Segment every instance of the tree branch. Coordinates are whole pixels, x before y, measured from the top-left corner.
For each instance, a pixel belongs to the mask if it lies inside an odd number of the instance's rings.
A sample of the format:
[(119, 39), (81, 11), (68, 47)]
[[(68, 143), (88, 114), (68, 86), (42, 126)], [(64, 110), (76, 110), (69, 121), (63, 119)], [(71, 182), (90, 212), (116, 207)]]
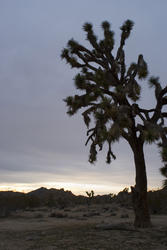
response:
[(163, 97), (167, 92), (167, 86), (163, 89), (162, 89), (158, 96), (157, 100), (157, 104), (155, 110), (155, 111), (151, 119), (151, 120), (153, 123), (157, 122), (161, 115), (161, 111), (163, 104)]
[[(89, 136), (85, 144), (86, 147), (89, 141), (92, 140), (93, 143), (94, 140), (93, 140), (93, 136), (95, 135), (96, 132), (95, 131), (96, 130), (96, 127), (95, 128), (90, 129), (87, 131), (87, 136)], [(89, 133), (92, 132), (92, 134), (89, 136)], [(92, 131), (93, 131), (93, 132)]]
[(167, 118), (167, 112), (162, 112), (162, 116), (166, 118)]

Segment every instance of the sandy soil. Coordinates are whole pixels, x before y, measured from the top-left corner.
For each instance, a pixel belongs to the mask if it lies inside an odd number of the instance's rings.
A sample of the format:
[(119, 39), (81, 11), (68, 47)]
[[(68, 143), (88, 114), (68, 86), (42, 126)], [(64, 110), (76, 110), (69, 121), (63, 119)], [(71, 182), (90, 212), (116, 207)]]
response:
[[(167, 215), (153, 215), (152, 218), (153, 227), (148, 229), (137, 229), (133, 228), (133, 210), (129, 209), (115, 207), (114, 205), (105, 206), (91, 206), (90, 208), (82, 206), (78, 206), (75, 208), (60, 210), (54, 210), (42, 209), (34, 211), (20, 211), (7, 218), (0, 219), (0, 250), (79, 250), (149, 250), (167, 250)], [(106, 230), (106, 225), (118, 225), (123, 229)]]

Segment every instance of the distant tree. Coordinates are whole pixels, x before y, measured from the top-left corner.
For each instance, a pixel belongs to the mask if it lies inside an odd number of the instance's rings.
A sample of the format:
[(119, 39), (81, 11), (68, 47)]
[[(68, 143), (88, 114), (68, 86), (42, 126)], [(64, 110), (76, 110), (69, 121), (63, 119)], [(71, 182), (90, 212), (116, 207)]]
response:
[(127, 193), (128, 193), (129, 189), (130, 188), (125, 187), (122, 192)]
[(86, 191), (86, 193), (88, 197), (88, 205), (90, 205), (92, 200), (93, 200), (94, 196), (94, 191), (92, 189), (91, 192)]
[(116, 195), (113, 193), (109, 193), (109, 195), (111, 199), (115, 197)]
[[(68, 110), (68, 115), (74, 115), (79, 109), (86, 108), (82, 114), (84, 121), (87, 127), (87, 137), (86, 145), (90, 142), (90, 150), (89, 159), (90, 163), (95, 163), (97, 155), (97, 147), (102, 151), (104, 143), (108, 143), (107, 159), (107, 163), (110, 163), (112, 158), (117, 159), (112, 150), (112, 144), (122, 138), (126, 140), (130, 146), (133, 153), (136, 172), (136, 185), (131, 187), (135, 214), (135, 218), (134, 225), (138, 227), (149, 227), (151, 224), (147, 198), (147, 183), (146, 168), (143, 147), (145, 143), (153, 143), (157, 142), (161, 150), (162, 159), (165, 164), (163, 169), (163, 173), (167, 173), (167, 127), (165, 127), (165, 120), (167, 117), (167, 112), (163, 112), (163, 108), (167, 103), (167, 86), (163, 89), (157, 77), (151, 77), (148, 82), (150, 87), (155, 89), (156, 106), (151, 109), (147, 109), (141, 108), (137, 102), (140, 99), (141, 89), (139, 82), (147, 77), (148, 73), (147, 65), (142, 55), (140, 54), (136, 63), (131, 63), (129, 67), (126, 67), (124, 46), (127, 39), (130, 35), (133, 25), (132, 20), (128, 20), (120, 27), (121, 33), (120, 44), (115, 54), (113, 54), (114, 42), (114, 32), (110, 29), (110, 25), (106, 20), (102, 24), (102, 28), (104, 32), (104, 38), (99, 41), (93, 31), (92, 24), (88, 23), (84, 24), (83, 28), (87, 35), (86, 37), (92, 48), (86, 48), (73, 39), (69, 40), (67, 48), (63, 49), (61, 56), (73, 68), (80, 69), (80, 73), (76, 75), (74, 80), (76, 89), (85, 92), (81, 95), (68, 96), (65, 100)], [(93, 127), (89, 128), (89, 125), (94, 123)]]

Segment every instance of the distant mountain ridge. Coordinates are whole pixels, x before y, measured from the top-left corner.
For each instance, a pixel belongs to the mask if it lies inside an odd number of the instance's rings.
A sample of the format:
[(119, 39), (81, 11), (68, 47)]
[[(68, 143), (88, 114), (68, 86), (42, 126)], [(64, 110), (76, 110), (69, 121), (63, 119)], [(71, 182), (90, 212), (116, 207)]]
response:
[(72, 192), (67, 190), (66, 192), (63, 188), (59, 189), (55, 189), (55, 188), (48, 189), (44, 187), (40, 187), (42, 188), (39, 188), (35, 190), (28, 192), (27, 195), (32, 195), (41, 196), (45, 196), (53, 194), (54, 195), (62, 195), (73, 196), (73, 197), (75, 196)]
[[(43, 206), (63, 208), (70, 206), (75, 206), (80, 204), (85, 205), (90, 205), (90, 203), (99, 204), (109, 204), (112, 202), (118, 203), (122, 206), (127, 207), (132, 207), (131, 197), (131, 193), (129, 193), (127, 188), (115, 195), (110, 194), (106, 195), (96, 195), (92, 197), (85, 196), (81, 195), (75, 195), (70, 191), (66, 191), (62, 188), (63, 189), (57, 189), (53, 188), (49, 189), (42, 187), (27, 193), (18, 192), (10, 191), (0, 191), (0, 209), (4, 207), (8, 208), (10, 210), (33, 208)], [(149, 203), (150, 209), (152, 213), (167, 213), (167, 189), (162, 189), (155, 191), (149, 191), (148, 193)]]
[[(53, 188), (49, 189), (42, 187), (35, 190), (31, 191), (27, 193), (18, 192), (10, 191), (0, 191), (0, 207), (5, 206), (5, 207), (9, 207), (13, 209), (23, 209), (27, 207), (35, 207), (42, 206), (57, 207), (64, 208), (62, 207), (72, 206), (80, 204), (87, 204), (90, 199), (88, 197), (81, 195), (75, 195), (70, 191), (65, 191), (62, 187), (61, 189), (57, 189)], [(107, 203), (111, 202), (111, 196), (109, 195), (98, 195), (93, 197), (93, 201), (97, 203)]]

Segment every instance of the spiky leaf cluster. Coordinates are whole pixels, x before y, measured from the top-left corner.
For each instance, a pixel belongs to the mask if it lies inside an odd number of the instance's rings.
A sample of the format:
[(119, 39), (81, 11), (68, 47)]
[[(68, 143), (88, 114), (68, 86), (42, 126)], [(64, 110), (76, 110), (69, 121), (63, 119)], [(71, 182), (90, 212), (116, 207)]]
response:
[(161, 136), (161, 126), (153, 124), (152, 123), (147, 121), (146, 123), (145, 121), (145, 125), (143, 131), (143, 137), (145, 142), (146, 140), (146, 143), (151, 144), (154, 142), (159, 140)]
[[(108, 150), (106, 156), (106, 160), (109, 164), (111, 160), (116, 158), (112, 151), (112, 144), (117, 141), (122, 137), (128, 141), (131, 146), (134, 137), (139, 139), (141, 143), (145, 142), (152, 143), (166, 137), (165, 119), (167, 118), (167, 112), (162, 112), (162, 108), (167, 104), (167, 87), (162, 88), (158, 78), (152, 76), (149, 81), (149, 87), (155, 87), (156, 107), (152, 109), (141, 109), (137, 103), (141, 94), (141, 87), (139, 82), (147, 77), (148, 73), (147, 63), (145, 61), (142, 54), (138, 56), (137, 61), (132, 63), (127, 67), (125, 59), (125, 44), (131, 33), (134, 23), (130, 20), (126, 20), (120, 28), (121, 32), (120, 44), (115, 54), (113, 53), (114, 43), (114, 33), (109, 22), (105, 21), (101, 25), (104, 35), (103, 39), (99, 40), (94, 32), (92, 24), (88, 23), (84, 24), (83, 29), (86, 33), (86, 39), (90, 44), (90, 50), (73, 39), (69, 40), (66, 48), (62, 52), (61, 57), (72, 67), (80, 69), (74, 80), (75, 86), (82, 94), (68, 97), (65, 99), (68, 109), (67, 114), (74, 115), (78, 110), (85, 109), (82, 113), (83, 119), (87, 127), (87, 137), (86, 146), (90, 141), (90, 148), (89, 161), (92, 163), (96, 161), (98, 150), (102, 150), (104, 143), (108, 143)], [(94, 126), (90, 129), (89, 127), (94, 121)]]
[(167, 140), (166, 139), (166, 143), (162, 143), (161, 146), (162, 150), (161, 148), (160, 154), (161, 152), (162, 161), (164, 164), (165, 165), (161, 168), (160, 169), (161, 174), (166, 178), (166, 180), (164, 180), (163, 186), (167, 188)]

